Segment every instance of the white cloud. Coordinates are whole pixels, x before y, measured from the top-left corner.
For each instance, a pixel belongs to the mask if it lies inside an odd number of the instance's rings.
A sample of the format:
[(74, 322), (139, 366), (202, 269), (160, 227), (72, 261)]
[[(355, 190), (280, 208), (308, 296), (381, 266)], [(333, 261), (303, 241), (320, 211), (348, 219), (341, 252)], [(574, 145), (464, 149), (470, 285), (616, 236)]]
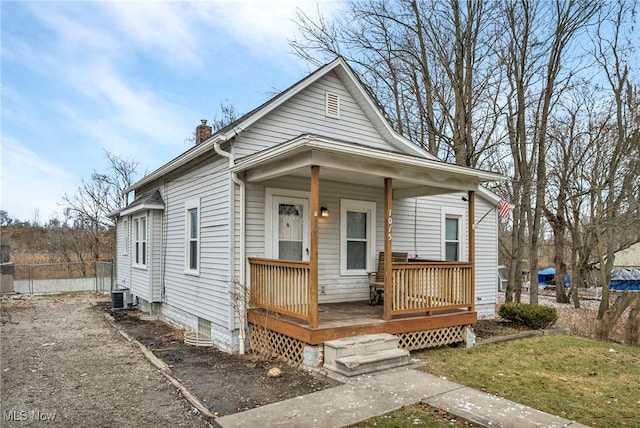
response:
[[(237, 102), (228, 91), (243, 85), (238, 79), (260, 79), (262, 68), (270, 69), (271, 76), (279, 74), (299, 75), (298, 64), (290, 59), (288, 41), (295, 33), (295, 10), (298, 5), (308, 11), (316, 8), (316, 1), (293, 0), (275, 1), (242, 0), (203, 2), (49, 2), (12, 3), (3, 12), (3, 24), (8, 22), (12, 13), (26, 20), (25, 28), (3, 25), (3, 98), (2, 117), (7, 125), (2, 132), (2, 208), (18, 218), (31, 219), (36, 208), (45, 221), (58, 207), (64, 193), (73, 193), (81, 179), (104, 168), (104, 149), (122, 157), (133, 158), (153, 169), (188, 148), (184, 141), (200, 119), (212, 115), (221, 100), (227, 97)], [(267, 91), (277, 84), (269, 78), (257, 85)], [(323, 10), (340, 2), (321, 2)], [(71, 164), (76, 157), (82, 159), (82, 164)]]
[(175, 11), (181, 4), (173, 3), (148, 5), (144, 3), (92, 3), (79, 8), (31, 7), (34, 17), (53, 33), (45, 45), (29, 44), (19, 58), (31, 69), (41, 73), (44, 79), (54, 82), (64, 90), (52, 98), (42, 100), (43, 106), (47, 105), (63, 119), (55, 128), (63, 127), (82, 137), (75, 139), (76, 150), (92, 151), (97, 159), (101, 159), (104, 149), (123, 156), (132, 157), (156, 165), (161, 161), (153, 156), (162, 156), (164, 150), (181, 144), (189, 131), (184, 129), (185, 117), (189, 115), (183, 105), (170, 101), (151, 78), (147, 78), (144, 68), (139, 68), (139, 64), (131, 65), (131, 61), (147, 58), (179, 64), (191, 61), (192, 67), (198, 59), (196, 39), (198, 25), (191, 19), (193, 14)]
[(244, 52), (250, 52), (253, 56), (270, 57), (275, 63), (292, 52), (287, 41), (295, 35), (297, 30), (296, 17), (296, 10), (300, 9), (305, 12), (309, 13), (313, 16), (319, 4), (324, 13), (329, 13), (340, 6), (343, 2), (336, 0), (326, 1), (296, 0), (242, 0), (233, 2), (229, 1), (215, 2), (215, 8), (214, 15), (209, 15), (209, 19), (221, 28), (223, 32), (234, 38), (242, 47)]
[(36, 210), (40, 220), (46, 222), (55, 212), (61, 212), (58, 206), (64, 194), (74, 194), (79, 181), (77, 177), (48, 160), (41, 157), (24, 146), (17, 141), (3, 137), (2, 148), (2, 174), (0, 178), (0, 188), (2, 192), (2, 209), (8, 212), (10, 216), (19, 218), (21, 220), (33, 220)]
[(202, 62), (198, 54), (202, 49), (201, 44), (206, 41), (199, 37), (203, 28), (199, 13), (189, 3), (175, 2), (141, 2), (137, 3), (125, 2), (110, 3), (109, 12), (113, 19), (111, 24), (122, 32), (121, 37), (138, 49), (153, 51), (155, 55), (162, 57), (167, 65), (178, 68), (199, 66)]

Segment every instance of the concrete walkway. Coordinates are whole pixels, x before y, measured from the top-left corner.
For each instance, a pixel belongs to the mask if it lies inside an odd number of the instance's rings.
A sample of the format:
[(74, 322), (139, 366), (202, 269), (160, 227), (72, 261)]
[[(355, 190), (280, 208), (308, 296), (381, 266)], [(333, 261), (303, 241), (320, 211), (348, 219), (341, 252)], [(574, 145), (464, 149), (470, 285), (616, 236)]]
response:
[(370, 375), (362, 375), (351, 379), (343, 385), (216, 419), (214, 425), (225, 428), (238, 427), (342, 427), (357, 423), (398, 409), (405, 406), (421, 402), (440, 408), (452, 414), (484, 427), (567, 427), (576, 428), (585, 426), (517, 403), (445, 380), (418, 370), (405, 368), (392, 370)]

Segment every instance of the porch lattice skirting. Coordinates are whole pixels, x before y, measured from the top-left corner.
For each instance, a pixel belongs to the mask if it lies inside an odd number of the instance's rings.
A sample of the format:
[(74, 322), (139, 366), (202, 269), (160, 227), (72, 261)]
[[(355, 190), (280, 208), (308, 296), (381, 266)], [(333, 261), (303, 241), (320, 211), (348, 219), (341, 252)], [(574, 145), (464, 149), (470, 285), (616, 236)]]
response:
[(249, 323), (249, 333), (250, 345), (252, 349), (256, 354), (265, 359), (276, 358), (294, 367), (299, 367), (303, 365), (305, 343), (299, 340), (271, 330), (262, 326)]
[(397, 334), (399, 341), (399, 348), (404, 349), (409, 351), (442, 346), (465, 341), (464, 334), (466, 326), (452, 326), (443, 328), (430, 330), (410, 332)]
[[(262, 326), (249, 323), (249, 336), (251, 348), (259, 356), (266, 359), (276, 358), (298, 368), (303, 365), (305, 343), (299, 340), (271, 330)], [(408, 351), (437, 347), (465, 341), (465, 326), (452, 326), (438, 329), (411, 332), (396, 334), (399, 339), (398, 347)]]

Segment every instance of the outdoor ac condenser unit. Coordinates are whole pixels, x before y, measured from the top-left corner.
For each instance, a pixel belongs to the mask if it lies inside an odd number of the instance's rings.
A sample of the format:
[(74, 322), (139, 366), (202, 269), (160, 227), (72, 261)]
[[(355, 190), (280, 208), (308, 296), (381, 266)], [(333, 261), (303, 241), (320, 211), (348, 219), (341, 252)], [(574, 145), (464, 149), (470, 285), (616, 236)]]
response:
[(111, 291), (112, 305), (112, 310), (116, 310), (127, 309), (131, 301), (130, 294), (128, 289), (115, 289)]

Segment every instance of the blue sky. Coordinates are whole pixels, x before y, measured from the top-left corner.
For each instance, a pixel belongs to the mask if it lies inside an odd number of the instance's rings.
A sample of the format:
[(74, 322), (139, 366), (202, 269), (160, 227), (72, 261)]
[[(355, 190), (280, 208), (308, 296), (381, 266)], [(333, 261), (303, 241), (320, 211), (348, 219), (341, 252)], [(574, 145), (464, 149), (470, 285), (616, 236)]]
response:
[(222, 102), (231, 102), (239, 113), (247, 112), (311, 72), (308, 65), (292, 54), (287, 41), (297, 33), (294, 20), (297, 7), (312, 13), (318, 7), (326, 14), (340, 6), (339, 1), (285, 0), (257, 1), (259, 0), (200, 2), (67, 2), (0, 2), (1, 24), (1, 136), (0, 209), (22, 220), (38, 220), (44, 224), (55, 214), (61, 215), (63, 194), (74, 194), (82, 179), (106, 170), (105, 150), (122, 157), (138, 160), (144, 170), (151, 171), (191, 147), (186, 141), (202, 118), (212, 120)]

